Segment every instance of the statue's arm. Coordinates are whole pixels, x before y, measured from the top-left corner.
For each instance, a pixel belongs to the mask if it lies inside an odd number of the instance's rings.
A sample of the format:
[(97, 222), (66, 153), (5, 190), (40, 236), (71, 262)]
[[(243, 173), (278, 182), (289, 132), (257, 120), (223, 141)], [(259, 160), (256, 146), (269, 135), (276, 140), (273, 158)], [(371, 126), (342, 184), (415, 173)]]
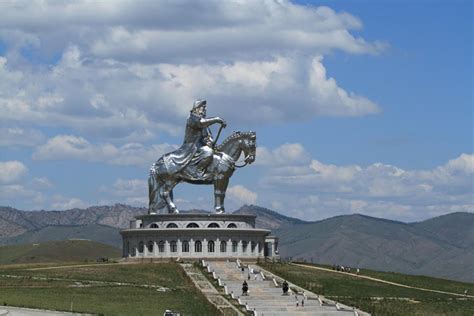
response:
[(208, 127), (212, 125), (217, 123), (222, 124), (225, 128), (226, 124), (226, 123), (222, 118), (218, 117), (214, 117), (210, 118), (200, 118), (199, 123), (199, 127), (203, 128)]

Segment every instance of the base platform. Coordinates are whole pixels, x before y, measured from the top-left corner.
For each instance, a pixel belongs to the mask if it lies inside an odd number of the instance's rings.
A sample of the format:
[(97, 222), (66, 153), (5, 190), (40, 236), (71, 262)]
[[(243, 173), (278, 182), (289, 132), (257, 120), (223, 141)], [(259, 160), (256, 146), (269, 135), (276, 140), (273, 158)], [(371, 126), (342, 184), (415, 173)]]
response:
[(255, 215), (216, 214), (208, 213), (185, 213), (183, 214), (151, 214), (138, 216), (130, 222), (130, 229), (121, 230), (123, 242), (123, 257), (128, 258), (231, 258), (253, 259), (278, 256), (277, 238), (270, 235), (270, 230), (255, 228)]

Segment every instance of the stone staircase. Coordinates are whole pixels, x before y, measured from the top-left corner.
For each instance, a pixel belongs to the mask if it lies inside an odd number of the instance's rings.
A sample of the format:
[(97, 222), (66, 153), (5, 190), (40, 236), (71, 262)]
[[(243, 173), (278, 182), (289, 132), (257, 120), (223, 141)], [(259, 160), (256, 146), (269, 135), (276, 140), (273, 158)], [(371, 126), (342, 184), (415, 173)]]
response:
[[(283, 315), (343, 315), (347, 316), (356, 315), (365, 316), (369, 314), (338, 303), (303, 289), (289, 282), (290, 288), (296, 289), (298, 293), (291, 292), (291, 289), (288, 295), (283, 295), (281, 284), (282, 280), (269, 272), (256, 265), (243, 265), (239, 260), (235, 261), (206, 261), (202, 260), (201, 263), (213, 276), (224, 289), (226, 293), (230, 295), (235, 299), (249, 311), (258, 316)], [(242, 284), (245, 279), (248, 284), (248, 295), (242, 297)]]

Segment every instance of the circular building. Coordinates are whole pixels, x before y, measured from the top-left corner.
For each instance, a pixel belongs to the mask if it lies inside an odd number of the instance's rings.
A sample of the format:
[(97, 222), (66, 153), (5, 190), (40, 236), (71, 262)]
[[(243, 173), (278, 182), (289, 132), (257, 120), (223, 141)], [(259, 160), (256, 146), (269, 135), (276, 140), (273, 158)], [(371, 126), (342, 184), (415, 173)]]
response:
[(274, 257), (278, 255), (277, 238), (270, 235), (270, 230), (254, 228), (256, 216), (252, 215), (190, 213), (188, 214), (151, 214), (139, 216), (130, 222), (130, 228), (121, 231), (123, 242), (123, 256), (130, 259), (135, 258), (231, 258), (254, 259), (266, 257)]

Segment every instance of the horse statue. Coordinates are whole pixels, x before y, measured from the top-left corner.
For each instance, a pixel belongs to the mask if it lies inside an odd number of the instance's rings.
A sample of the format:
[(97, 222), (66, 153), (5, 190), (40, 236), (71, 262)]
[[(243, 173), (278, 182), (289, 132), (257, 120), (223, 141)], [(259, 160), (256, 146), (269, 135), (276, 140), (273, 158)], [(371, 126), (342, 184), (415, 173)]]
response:
[[(224, 201), (229, 180), (236, 168), (242, 167), (255, 161), (256, 153), (256, 132), (235, 132), (224, 140), (221, 145), (214, 148), (213, 160), (203, 173), (198, 173), (191, 166), (187, 166), (178, 172), (168, 171), (162, 155), (152, 167), (148, 181), (149, 189), (149, 214), (164, 213), (180, 213), (173, 201), (173, 189), (179, 182), (185, 182), (195, 184), (214, 184), (215, 210), (216, 214), (221, 214), (225, 212)], [(243, 151), (245, 157), (244, 164), (240, 166), (236, 164), (240, 157)]]

